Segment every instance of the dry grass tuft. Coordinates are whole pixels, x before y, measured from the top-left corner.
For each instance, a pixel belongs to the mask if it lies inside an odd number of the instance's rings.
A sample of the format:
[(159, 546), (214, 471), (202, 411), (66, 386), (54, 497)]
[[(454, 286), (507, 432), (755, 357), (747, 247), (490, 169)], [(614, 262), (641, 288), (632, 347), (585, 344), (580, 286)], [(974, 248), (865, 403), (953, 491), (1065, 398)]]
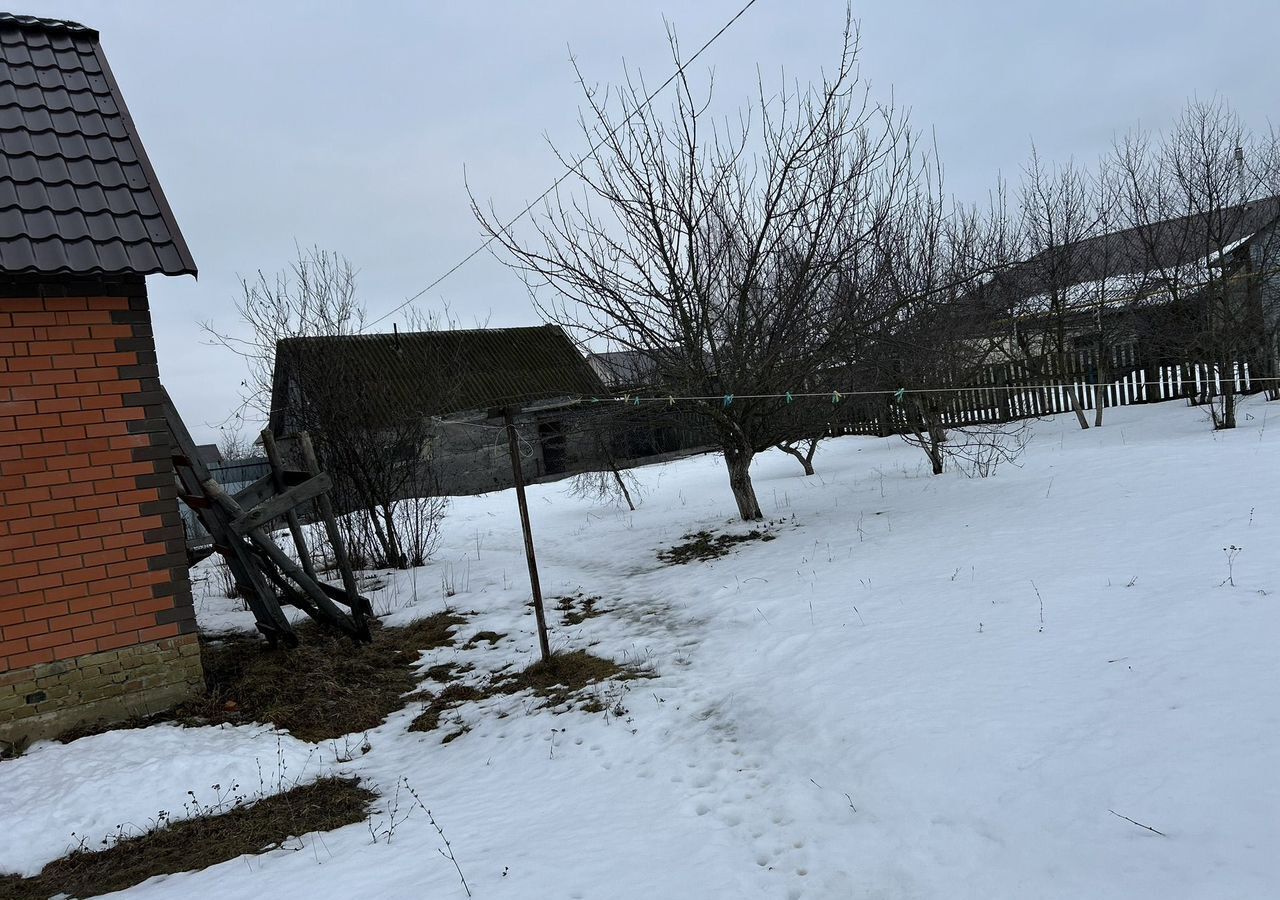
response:
[(726, 534), (714, 535), (709, 531), (702, 531), (684, 535), (684, 542), (657, 554), (659, 559), (670, 564), (683, 564), (695, 561), (707, 561), (724, 557), (738, 544), (753, 541), (767, 542), (775, 539), (776, 535), (760, 529), (755, 529), (743, 534)]
[[(585, 688), (606, 681), (622, 681), (646, 676), (645, 672), (584, 651), (554, 654), (549, 662), (538, 661), (520, 671), (494, 674), (486, 683), (479, 685), (452, 682), (436, 695), (424, 690), (412, 697), (427, 703), (423, 710), (410, 726), (411, 731), (432, 731), (439, 728), (444, 714), (464, 703), (529, 690), (544, 701), (541, 705), (549, 707), (578, 706), (591, 713), (608, 708), (597, 697), (582, 697)], [(464, 726), (459, 730), (445, 737), (444, 744), (453, 740), (470, 730)]]
[(607, 680), (624, 680), (637, 677), (638, 673), (613, 661), (583, 650), (554, 654), (549, 661), (539, 660), (518, 673), (504, 678), (499, 685), (502, 693), (514, 693), (528, 689), (549, 701), (549, 705), (560, 705), (570, 701), (574, 695), (588, 686)]
[(432, 731), (439, 727), (441, 715), (465, 702), (481, 699), (487, 695), (475, 686), (455, 682), (450, 684), (437, 694), (422, 693), (422, 698), (427, 704), (422, 713), (417, 716), (409, 727), (409, 731)]
[(97, 852), (82, 848), (46, 865), (39, 875), (29, 878), (0, 874), (0, 900), (44, 900), (52, 896), (91, 897), (129, 888), (157, 875), (198, 870), (247, 854), (258, 854), (279, 846), (292, 837), (319, 831), (328, 831), (364, 820), (376, 795), (359, 784), (357, 779), (326, 778), (224, 812), (173, 822), (132, 837), (126, 837)]
[(603, 615), (611, 610), (599, 608), (595, 605), (603, 599), (599, 596), (585, 596), (579, 591), (578, 593), (559, 598), (555, 608), (562, 613), (562, 623), (566, 626), (575, 626), (588, 619)]
[(207, 697), (179, 709), (180, 715), (206, 722), (237, 721), (268, 721), (304, 740), (315, 742), (371, 729), (404, 705), (403, 695), (415, 688), (420, 651), (452, 644), (450, 629), (464, 621), (451, 613), (442, 613), (401, 628), (375, 627), (373, 643), (361, 645), (309, 623), (299, 629), (303, 641), (294, 649), (270, 649), (254, 636), (240, 636), (201, 647), (207, 687)]

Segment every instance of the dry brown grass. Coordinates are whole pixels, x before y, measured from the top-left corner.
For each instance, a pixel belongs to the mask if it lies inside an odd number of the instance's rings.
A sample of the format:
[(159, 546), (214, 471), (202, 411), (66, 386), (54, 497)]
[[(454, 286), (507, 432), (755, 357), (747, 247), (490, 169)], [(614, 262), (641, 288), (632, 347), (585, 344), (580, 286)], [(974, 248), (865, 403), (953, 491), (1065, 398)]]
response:
[[(554, 654), (547, 663), (540, 660), (521, 670), (494, 674), (483, 684), (465, 684), (453, 681), (438, 693), (420, 692), (413, 698), (425, 701), (427, 705), (410, 726), (410, 731), (432, 731), (439, 728), (443, 714), (465, 703), (528, 690), (541, 699), (544, 707), (578, 707), (590, 712), (601, 711), (607, 707), (596, 697), (583, 697), (586, 688), (607, 681), (623, 681), (651, 675), (643, 671), (581, 650)], [(470, 730), (465, 726), (445, 737), (444, 742), (449, 742)]]
[(359, 645), (310, 623), (299, 628), (303, 641), (294, 649), (270, 649), (254, 636), (238, 636), (202, 647), (207, 696), (180, 709), (178, 714), (205, 722), (268, 721), (304, 740), (315, 742), (371, 729), (404, 705), (404, 695), (417, 685), (416, 667), (420, 651), (452, 644), (450, 628), (464, 622), (454, 614), (442, 613), (401, 628), (375, 626), (373, 643)]
[(253, 722), (269, 722), (303, 740), (316, 742), (370, 729), (380, 724), (388, 715), (404, 706), (406, 693), (413, 690), (418, 680), (416, 669), (420, 651), (453, 644), (450, 628), (465, 621), (452, 613), (441, 613), (403, 627), (383, 627), (373, 621), (373, 643), (361, 645), (307, 621), (298, 627), (301, 643), (295, 648), (269, 647), (260, 637), (242, 632), (202, 638), (201, 653), (206, 685), (205, 695), (150, 719), (82, 727), (61, 737), (65, 741), (113, 728), (142, 726), (159, 721), (173, 721), (189, 725)]
[(569, 595), (559, 598), (554, 608), (562, 613), (562, 623), (567, 626), (577, 625), (588, 619), (600, 616), (610, 611), (596, 606), (603, 598), (599, 596), (585, 596), (579, 592), (573, 595)]
[(608, 680), (624, 680), (638, 676), (638, 672), (608, 659), (594, 655), (584, 650), (554, 654), (548, 662), (540, 660), (499, 682), (503, 693), (514, 693), (528, 689), (554, 706), (569, 702), (574, 695), (591, 685)]
[(777, 535), (758, 529), (742, 534), (723, 534), (715, 535), (709, 531), (702, 531), (684, 535), (683, 542), (657, 554), (661, 561), (673, 564), (683, 564), (695, 561), (708, 561), (726, 556), (738, 544), (753, 541), (767, 542), (775, 539)]
[(257, 854), (276, 847), (292, 837), (319, 831), (328, 831), (364, 820), (376, 795), (359, 784), (357, 779), (325, 778), (224, 812), (188, 819), (157, 827), (143, 834), (121, 839), (102, 851), (78, 850), (46, 865), (39, 875), (29, 878), (0, 874), (0, 900), (41, 900), (58, 895), (86, 898), (126, 889), (156, 875), (199, 870), (247, 854)]

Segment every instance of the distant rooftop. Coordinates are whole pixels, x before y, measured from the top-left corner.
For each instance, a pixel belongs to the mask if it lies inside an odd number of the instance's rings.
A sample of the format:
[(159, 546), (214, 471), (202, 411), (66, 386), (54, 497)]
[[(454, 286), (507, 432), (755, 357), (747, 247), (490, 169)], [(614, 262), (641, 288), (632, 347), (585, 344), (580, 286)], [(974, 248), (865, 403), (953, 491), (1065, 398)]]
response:
[(100, 46), (97, 31), (75, 22), (0, 13), (0, 273), (11, 275), (196, 274), (196, 266), (172, 214)]
[(360, 409), (369, 421), (393, 422), (398, 420), (532, 405), (569, 398), (601, 396), (605, 386), (566, 334), (557, 325), (527, 327), (290, 338), (277, 343), (270, 425), (274, 431), (291, 428), (292, 405), (315, 393), (342, 391), (360, 399)]
[(1222, 208), (1210, 214), (1192, 215), (1152, 222), (1148, 226), (1127, 228), (1046, 249), (989, 280), (988, 292), (994, 289), (1015, 295), (1030, 295), (1127, 276), (1186, 268), (1203, 268), (1214, 264), (1220, 251), (1226, 254), (1242, 248), (1280, 219), (1280, 197), (1266, 197)]

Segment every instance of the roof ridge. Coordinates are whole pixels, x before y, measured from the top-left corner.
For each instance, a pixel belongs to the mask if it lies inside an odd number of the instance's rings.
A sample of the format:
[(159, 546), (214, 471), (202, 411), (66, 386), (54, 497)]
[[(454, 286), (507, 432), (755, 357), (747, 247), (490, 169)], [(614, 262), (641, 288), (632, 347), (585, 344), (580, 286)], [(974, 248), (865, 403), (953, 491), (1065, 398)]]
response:
[(518, 331), (526, 331), (549, 328), (560, 330), (560, 326), (550, 323), (544, 323), (537, 325), (528, 325), (493, 327), (459, 328), (447, 328), (423, 331), (363, 332), (329, 335), (299, 335), (282, 338), (281, 341), (310, 340), (364, 339), (368, 340), (388, 338), (401, 340), (422, 336), (491, 334)]
[(64, 32), (91, 35), (95, 41), (100, 33), (95, 29), (72, 20), (36, 17), (29, 15), (0, 11), (0, 28), (15, 28), (27, 30), (35, 30), (51, 32)]

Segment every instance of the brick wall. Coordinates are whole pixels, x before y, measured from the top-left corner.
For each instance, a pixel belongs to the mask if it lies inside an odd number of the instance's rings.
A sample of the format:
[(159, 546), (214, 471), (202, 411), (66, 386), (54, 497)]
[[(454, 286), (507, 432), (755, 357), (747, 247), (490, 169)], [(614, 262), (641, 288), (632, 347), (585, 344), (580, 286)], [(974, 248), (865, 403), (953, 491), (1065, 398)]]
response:
[(194, 616), (166, 431), (161, 412), (158, 373), (144, 282), (140, 278), (112, 284), (30, 286), (14, 284), (0, 286), (0, 673), (14, 673), (112, 651), (169, 640), (194, 632)]

